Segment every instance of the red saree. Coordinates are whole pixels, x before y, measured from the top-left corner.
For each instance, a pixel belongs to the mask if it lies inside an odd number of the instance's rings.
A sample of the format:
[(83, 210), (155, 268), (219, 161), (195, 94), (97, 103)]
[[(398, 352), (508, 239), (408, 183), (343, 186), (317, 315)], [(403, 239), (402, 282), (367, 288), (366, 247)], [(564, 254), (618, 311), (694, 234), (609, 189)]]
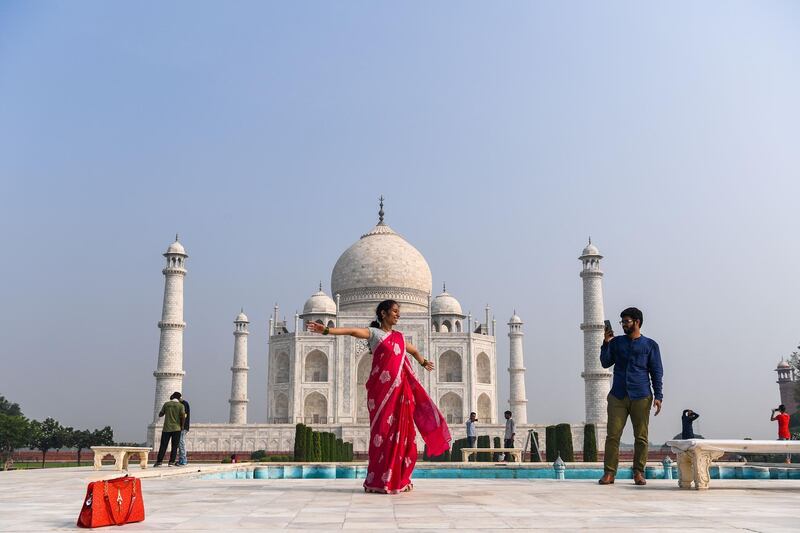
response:
[(370, 420), (369, 462), (364, 486), (366, 491), (393, 494), (406, 490), (411, 483), (411, 477), (417, 458), (415, 423), (427, 446), (429, 455), (440, 455), (449, 448), (451, 436), (444, 418), (414, 374), (409, 360), (405, 354), (405, 343), (403, 334), (393, 331), (374, 349), (371, 374), (366, 384), (368, 408)]

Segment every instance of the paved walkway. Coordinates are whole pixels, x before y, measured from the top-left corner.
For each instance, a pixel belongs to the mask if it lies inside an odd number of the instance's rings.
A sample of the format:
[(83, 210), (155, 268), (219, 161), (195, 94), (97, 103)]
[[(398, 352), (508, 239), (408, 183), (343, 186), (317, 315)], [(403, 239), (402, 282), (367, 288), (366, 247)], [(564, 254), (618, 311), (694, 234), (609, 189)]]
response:
[[(562, 531), (612, 529), (616, 531), (726, 531), (787, 532), (800, 530), (800, 480), (713, 480), (712, 489), (706, 492), (677, 490), (674, 481), (650, 480), (647, 487), (634, 487), (629, 479), (609, 487), (601, 487), (590, 481), (419, 479), (414, 492), (395, 496), (364, 494), (359, 480), (203, 480), (190, 476), (147, 477), (143, 481), (147, 521), (125, 526), (124, 531), (171, 529), (181, 531), (281, 530), (392, 529), (425, 531), (452, 528), (470, 531), (547, 530)], [(73, 530), (87, 483), (99, 475), (87, 469), (70, 468), (29, 471), (0, 472), (0, 531), (40, 531)], [(177, 469), (146, 470), (147, 475), (174, 474)], [(116, 473), (105, 469), (101, 474), (108, 478)]]

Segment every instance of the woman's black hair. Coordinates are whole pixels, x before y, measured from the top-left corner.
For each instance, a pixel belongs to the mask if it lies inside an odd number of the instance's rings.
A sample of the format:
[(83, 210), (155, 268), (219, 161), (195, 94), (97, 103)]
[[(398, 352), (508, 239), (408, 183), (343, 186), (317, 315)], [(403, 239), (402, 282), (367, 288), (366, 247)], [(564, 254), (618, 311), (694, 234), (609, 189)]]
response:
[(388, 313), (394, 305), (399, 305), (398, 302), (392, 299), (388, 299), (381, 302), (377, 306), (375, 311), (377, 319), (370, 323), (370, 327), (377, 328), (381, 328), (382, 317), (382, 313)]

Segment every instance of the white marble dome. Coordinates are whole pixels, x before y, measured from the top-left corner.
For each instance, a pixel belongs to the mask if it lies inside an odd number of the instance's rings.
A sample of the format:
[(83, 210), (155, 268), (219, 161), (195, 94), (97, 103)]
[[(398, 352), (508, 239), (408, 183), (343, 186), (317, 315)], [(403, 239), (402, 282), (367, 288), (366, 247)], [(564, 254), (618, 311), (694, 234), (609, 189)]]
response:
[(464, 316), (459, 301), (445, 290), (434, 298), (431, 304), (431, 315), (459, 315)]
[(166, 254), (175, 254), (186, 255), (184, 247), (178, 241), (176, 237), (176, 241), (171, 244), (167, 249)]
[(374, 309), (379, 302), (386, 299), (396, 299), (404, 312), (428, 312), (428, 300), (432, 287), (432, 277), (429, 265), (421, 253), (404, 238), (381, 221), (372, 230), (365, 234), (339, 257), (332, 271), (331, 284), (333, 294), (340, 294), (340, 310), (345, 312), (370, 316), (374, 314)]
[(249, 323), (249, 319), (243, 311), (239, 313), (235, 319), (235, 322), (245, 322)]
[(789, 363), (786, 360), (782, 360), (778, 363), (777, 368), (780, 369), (790, 369), (791, 367)]
[(588, 245), (583, 249), (582, 256), (599, 256), (600, 254), (599, 249), (593, 244), (589, 241)]
[(324, 291), (320, 290), (312, 295), (305, 303), (303, 309), (303, 315), (318, 314), (325, 314), (336, 315), (336, 304)]
[(513, 314), (509, 321), (509, 324), (521, 324), (523, 323), (521, 319), (518, 315), (514, 314)]

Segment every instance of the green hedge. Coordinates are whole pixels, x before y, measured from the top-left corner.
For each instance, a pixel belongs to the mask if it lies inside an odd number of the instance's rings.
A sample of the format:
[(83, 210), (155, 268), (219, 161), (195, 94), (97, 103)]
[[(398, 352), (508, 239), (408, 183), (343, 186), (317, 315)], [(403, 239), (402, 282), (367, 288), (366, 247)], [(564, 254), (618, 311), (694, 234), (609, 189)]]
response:
[[(490, 448), (490, 437), (487, 435), (482, 435), (477, 437), (477, 448)], [(492, 454), (487, 452), (479, 452), (477, 462), (492, 462)]]
[(546, 427), (546, 460), (549, 464), (556, 460), (558, 452), (558, 444), (556, 430), (556, 425), (551, 425)]
[(304, 424), (298, 423), (296, 427), (294, 449), (293, 457), (295, 461), (301, 462), (306, 460), (307, 452), (305, 432), (307, 428)]
[(558, 447), (558, 453), (564, 462), (574, 462), (574, 452), (573, 448), (571, 428), (569, 424), (564, 423), (556, 425), (556, 431)]
[(253, 461), (261, 461), (265, 460), (266, 456), (266, 451), (264, 450), (257, 450), (253, 452), (252, 451), (250, 458)]
[(583, 451), (583, 458), (584, 462), (597, 462), (598, 460), (597, 438), (596, 433), (596, 428), (595, 424), (586, 424), (584, 428)]

